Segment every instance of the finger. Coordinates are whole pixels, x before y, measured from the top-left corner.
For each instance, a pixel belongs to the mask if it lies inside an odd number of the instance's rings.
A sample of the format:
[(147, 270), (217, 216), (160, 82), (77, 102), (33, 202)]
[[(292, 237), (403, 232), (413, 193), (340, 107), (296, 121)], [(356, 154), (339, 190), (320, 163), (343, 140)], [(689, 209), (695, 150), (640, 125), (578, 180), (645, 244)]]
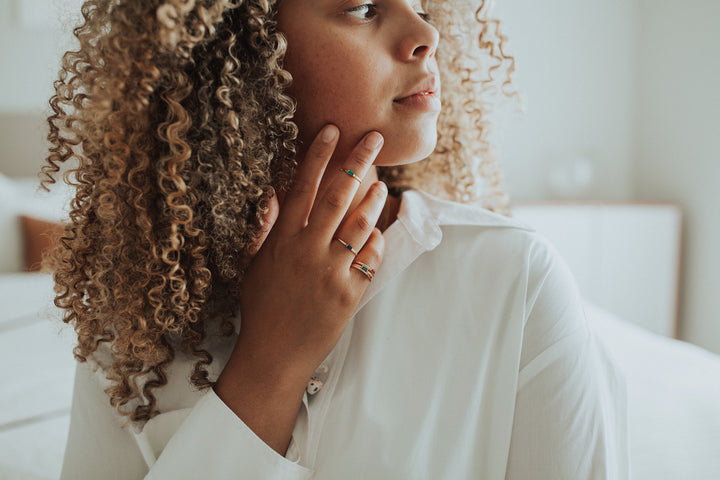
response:
[[(359, 182), (350, 175), (339, 170), (335, 174), (336, 176), (321, 199), (316, 204), (312, 210), (308, 221), (309, 225), (329, 236), (335, 232), (346, 213), (351, 202), (359, 186)], [(377, 132), (369, 132), (354, 149), (343, 168), (353, 172), (362, 180), (372, 165), (383, 144), (383, 137)]]
[(325, 126), (315, 138), (297, 171), (294, 183), (284, 198), (283, 206), (278, 219), (278, 226), (285, 231), (291, 233), (299, 232), (306, 226), (309, 214), (313, 206), (319, 185), (327, 164), (332, 155), (339, 137), (339, 131), (337, 127), (329, 124)]
[(258, 238), (248, 247), (247, 251), (250, 256), (254, 256), (260, 249), (277, 220), (279, 213), (279, 205), (277, 195), (273, 195), (268, 202), (268, 210), (262, 217), (260, 221), (260, 229)]
[(371, 186), (366, 195), (358, 206), (345, 220), (335, 235), (332, 248), (337, 249), (341, 248), (349, 252), (345, 254), (349, 265), (356, 255), (351, 250), (359, 250), (364, 246), (372, 232), (381, 214), (387, 198), (387, 186), (382, 182), (377, 182)]
[(258, 233), (258, 238), (249, 245), (246, 248), (242, 253), (240, 259), (240, 267), (243, 271), (247, 267), (261, 248), (277, 219), (279, 211), (279, 205), (277, 195), (273, 195), (268, 201), (268, 210), (258, 221), (258, 225), (260, 229)]
[(368, 240), (352, 263), (349, 272), (351, 277), (355, 278), (359, 281), (363, 281), (368, 284), (372, 279), (380, 267), (384, 256), (385, 245), (383, 236), (379, 229), (375, 228), (371, 233)]

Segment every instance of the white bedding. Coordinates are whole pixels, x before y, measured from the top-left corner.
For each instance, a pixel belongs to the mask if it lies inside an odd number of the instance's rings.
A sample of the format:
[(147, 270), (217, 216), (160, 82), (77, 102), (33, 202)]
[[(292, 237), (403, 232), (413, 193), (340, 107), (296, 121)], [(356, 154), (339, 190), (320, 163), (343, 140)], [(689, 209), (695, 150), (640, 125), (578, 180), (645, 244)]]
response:
[[(635, 480), (720, 480), (720, 357), (692, 345), (650, 333), (632, 325), (589, 303), (585, 307), (591, 325), (622, 367), (627, 381), (631, 469)], [(0, 274), (0, 300), (3, 306), (0, 313), (0, 479), (12, 480), (57, 479), (59, 474), (68, 426), (74, 369), (72, 330), (62, 327), (51, 307), (52, 285), (50, 277), (43, 274)]]
[(599, 307), (586, 303), (586, 313), (592, 326), (621, 366), (626, 376), (628, 395), (628, 414), (631, 469), (635, 480), (671, 480), (681, 479), (704, 480), (720, 480), (720, 357), (694, 345), (654, 334), (623, 321)]
[(11, 480), (58, 479), (69, 422), (69, 409), (71, 401), (75, 362), (72, 353), (73, 340), (71, 327), (63, 328), (52, 307), (52, 280), (49, 275), (38, 273), (0, 273), (0, 402), (0, 479)]

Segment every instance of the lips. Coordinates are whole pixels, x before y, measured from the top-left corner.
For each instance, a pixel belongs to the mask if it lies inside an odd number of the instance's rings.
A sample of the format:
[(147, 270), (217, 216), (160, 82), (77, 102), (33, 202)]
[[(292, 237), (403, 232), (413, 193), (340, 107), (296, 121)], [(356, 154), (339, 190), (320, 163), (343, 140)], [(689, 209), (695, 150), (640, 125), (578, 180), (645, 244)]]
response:
[(439, 94), (439, 85), (438, 78), (433, 75), (431, 75), (424, 77), (405, 93), (393, 101), (400, 102), (416, 95), (435, 95)]
[(427, 112), (435, 112), (440, 111), (441, 107), (440, 94), (440, 88), (438, 80), (436, 76), (430, 75), (423, 78), (405, 93), (398, 98), (394, 100), (395, 104)]

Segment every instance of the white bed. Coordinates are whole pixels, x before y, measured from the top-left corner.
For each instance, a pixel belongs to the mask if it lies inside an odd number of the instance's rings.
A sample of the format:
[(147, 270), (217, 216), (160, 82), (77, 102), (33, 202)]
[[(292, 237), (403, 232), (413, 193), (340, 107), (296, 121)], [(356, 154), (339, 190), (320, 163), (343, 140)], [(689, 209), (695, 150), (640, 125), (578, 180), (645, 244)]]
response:
[(629, 438), (632, 478), (636, 480), (720, 480), (720, 357), (694, 345), (652, 333), (640, 327), (633, 325), (602, 309), (588, 303), (585, 308), (591, 324), (624, 370), (627, 382)]
[(674, 339), (679, 330), (678, 307), (681, 264), (682, 212), (673, 204), (609, 203), (570, 203), (541, 203), (521, 205), (514, 208), (514, 217), (534, 227), (551, 241), (564, 257), (574, 274), (585, 300), (585, 308), (590, 324), (623, 369), (627, 382), (629, 439), (632, 478), (636, 480), (720, 480), (720, 357), (694, 345)]
[[(720, 357), (693, 345), (669, 338), (676, 330), (680, 214), (675, 207), (624, 205), (526, 205), (515, 210), (515, 217), (545, 233), (567, 259), (587, 300), (586, 311), (591, 324), (623, 369), (627, 380), (631, 466), (634, 480), (692, 479), (697, 480), (720, 480)], [(0, 274), (0, 415), (0, 479), (7, 480), (55, 479), (59, 475), (69, 418), (74, 368), (71, 330), (63, 329), (51, 305), (52, 285), (49, 275), (6, 271)], [(40, 212), (35, 202), (22, 198), (27, 185), (16, 188), (0, 176), (0, 236), (0, 255), (18, 255), (16, 222), (1, 222), (22, 211), (50, 218), (58, 215), (56, 206), (52, 212)], [(648, 255), (647, 235), (651, 235), (654, 254)], [(640, 245), (642, 253), (632, 251)], [(618, 278), (626, 279), (624, 288)], [(6, 258), (5, 266), (14, 263)]]

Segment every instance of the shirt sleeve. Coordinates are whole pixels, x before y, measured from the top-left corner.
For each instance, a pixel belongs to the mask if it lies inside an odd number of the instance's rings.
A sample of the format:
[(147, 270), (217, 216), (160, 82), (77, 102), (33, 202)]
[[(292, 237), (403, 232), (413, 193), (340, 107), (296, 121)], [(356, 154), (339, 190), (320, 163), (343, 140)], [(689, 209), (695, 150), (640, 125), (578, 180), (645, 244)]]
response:
[(249, 478), (301, 480), (309, 479), (314, 472), (289, 459), (296, 455), (297, 449), (289, 449), (287, 458), (280, 455), (265, 443), (210, 389), (196, 403), (178, 429), (170, 438), (156, 461), (144, 458), (131, 427), (122, 428), (120, 419), (96, 379), (96, 375), (87, 364), (79, 364), (77, 369), (69, 435), (63, 465), (61, 479), (83, 480), (88, 479), (187, 479), (210, 478), (219, 480)]
[(574, 278), (558, 253), (544, 240), (529, 255), (527, 314), (524, 332), (510, 450), (506, 478), (512, 480), (532, 478), (538, 480), (628, 479), (629, 471), (626, 409), (627, 400), (624, 377), (607, 351), (588, 327), (581, 300)]

